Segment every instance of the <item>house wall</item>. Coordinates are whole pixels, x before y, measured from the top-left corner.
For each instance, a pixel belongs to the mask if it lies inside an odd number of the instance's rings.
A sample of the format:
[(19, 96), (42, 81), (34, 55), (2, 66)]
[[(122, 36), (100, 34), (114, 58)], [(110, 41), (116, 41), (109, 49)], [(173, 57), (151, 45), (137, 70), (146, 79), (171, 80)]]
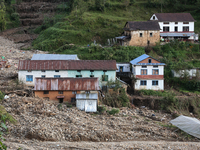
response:
[[(45, 98), (49, 98), (49, 100), (53, 100), (59, 102), (59, 98), (58, 100), (57, 96), (64, 96), (64, 97), (63, 101), (65, 102), (69, 101), (67, 102), (71, 102), (71, 98), (75, 98), (76, 96), (76, 94), (73, 94), (72, 91), (63, 91), (63, 94), (58, 94), (58, 91), (49, 91), (49, 94), (44, 94), (44, 91), (35, 91), (35, 97)], [(79, 91), (77, 91), (77, 93), (82, 93)]]
[(160, 62), (156, 60), (151, 58), (150, 56), (149, 58), (147, 58), (137, 63), (149, 63), (148, 60), (151, 59), (151, 63), (160, 63)]
[[(150, 31), (142, 30), (140, 31), (131, 31), (131, 40), (129, 42), (125, 43), (124, 44), (124, 45), (135, 46), (147, 46), (148, 44), (148, 40), (149, 42), (149, 46), (155, 46), (157, 41), (158, 43), (160, 40), (160, 31)], [(140, 33), (142, 33), (142, 37), (140, 37)], [(152, 33), (152, 37), (151, 38), (150, 33)]]
[[(163, 79), (161, 80), (155, 80), (157, 79), (150, 80), (142, 79), (138, 79), (135, 84), (135, 90), (147, 89), (156, 90), (164, 90), (164, 80)], [(140, 80), (147, 81), (147, 85), (146, 86), (142, 85), (140, 85), (140, 81), (142, 81)], [(154, 81), (158, 81), (158, 85), (154, 86), (156, 85), (152, 85), (152, 81), (154, 80)]]
[[(141, 75), (141, 69), (147, 69), (147, 75), (143, 75), (145, 76), (149, 75), (153, 75), (152, 72), (153, 74), (153, 69), (158, 69), (159, 71), (159, 75), (163, 75), (162, 76), (164, 75), (164, 66), (159, 66), (156, 68), (155, 68), (152, 66), (147, 66), (147, 68), (142, 68), (142, 66), (138, 66), (140, 65), (134, 67), (133, 65), (133, 67), (134, 72), (133, 73), (135, 76), (140, 75)], [(154, 75), (157, 76), (158, 76), (158, 75)]]
[[(76, 75), (82, 75), (82, 77), (90, 77), (91, 73), (90, 70), (82, 70), (81, 72), (77, 72), (77, 70), (60, 70), (59, 72), (55, 72), (55, 70), (51, 71), (41, 72), (41, 70), (28, 72), (29, 71), (23, 71), (19, 70), (18, 75), (18, 79), (24, 83), (28, 86), (34, 86), (35, 82), (35, 78), (38, 77), (42, 77), (40, 76), (45, 75), (47, 77), (54, 77), (54, 75), (60, 75), (60, 77), (76, 77)], [(105, 85), (108, 82), (102, 81), (101, 82), (102, 76), (104, 74), (103, 70), (99, 70), (101, 71), (94, 71), (93, 73), (94, 77), (98, 77), (99, 79), (99, 86)], [(115, 81), (116, 77), (116, 72), (114, 69), (113, 71), (109, 71), (105, 72), (105, 75), (108, 75), (108, 80), (112, 80)], [(26, 75), (33, 75), (33, 82), (27, 82), (26, 79)]]
[(116, 72), (120, 72), (120, 70), (119, 70), (121, 65), (122, 67), (123, 65), (123, 72), (130, 72), (130, 63), (118, 63), (116, 64), (117, 66), (118, 71), (117, 69)]

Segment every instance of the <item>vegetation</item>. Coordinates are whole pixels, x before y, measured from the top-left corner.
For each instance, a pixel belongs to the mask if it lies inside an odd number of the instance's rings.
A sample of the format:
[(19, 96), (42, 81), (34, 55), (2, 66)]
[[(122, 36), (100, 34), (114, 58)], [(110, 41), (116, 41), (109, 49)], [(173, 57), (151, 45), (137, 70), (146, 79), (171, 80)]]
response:
[(109, 113), (107, 114), (114, 115), (116, 114), (119, 113), (119, 109), (116, 109), (114, 108), (110, 111), (106, 111)]

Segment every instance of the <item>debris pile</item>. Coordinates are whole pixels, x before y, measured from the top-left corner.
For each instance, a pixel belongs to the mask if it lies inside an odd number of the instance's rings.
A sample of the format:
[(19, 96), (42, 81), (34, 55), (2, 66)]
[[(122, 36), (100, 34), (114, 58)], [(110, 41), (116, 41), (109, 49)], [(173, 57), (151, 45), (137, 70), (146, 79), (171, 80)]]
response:
[(6, 100), (4, 100), (3, 104), (6, 109), (19, 123), (15, 125), (10, 124), (8, 126), (10, 134), (6, 136), (21, 139), (27, 138), (30, 139), (35, 139), (43, 141), (108, 141), (131, 140), (162, 140), (168, 139), (175, 140), (177, 137), (176, 133), (169, 129), (160, 125), (153, 119), (145, 117), (143, 116), (148, 116), (152, 114), (151, 110), (139, 109), (121, 108), (120, 113), (115, 116), (94, 114), (88, 113), (81, 111), (74, 107), (70, 108), (66, 103), (61, 104), (38, 98), (30, 97), (22, 97), (15, 94), (10, 94)]

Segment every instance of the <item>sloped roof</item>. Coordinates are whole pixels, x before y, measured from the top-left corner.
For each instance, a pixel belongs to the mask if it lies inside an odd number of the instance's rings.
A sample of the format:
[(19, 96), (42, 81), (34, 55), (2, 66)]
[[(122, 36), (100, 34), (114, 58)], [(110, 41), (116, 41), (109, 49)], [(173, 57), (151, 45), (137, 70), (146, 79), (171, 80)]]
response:
[(134, 65), (135, 64), (136, 64), (141, 61), (151, 56), (144, 54), (140, 56), (129, 62)]
[(155, 14), (158, 19), (158, 21), (164, 21), (179, 22), (183, 22), (183, 21), (185, 22), (189, 21), (188, 22), (192, 21), (193, 22), (195, 21), (191, 14), (189, 13), (155, 13)]
[(115, 60), (21, 60), (19, 61), (18, 70), (115, 70), (117, 69)]
[[(145, 59), (150, 57), (151, 58), (156, 60), (156, 59), (146, 54), (144, 54), (140, 56), (129, 62), (133, 65), (165, 65), (165, 63), (138, 63)], [(157, 59), (157, 61), (158, 61), (158, 60)]]
[(33, 60), (79, 60), (77, 55), (75, 54), (70, 55), (69, 53), (68, 55), (62, 54), (34, 54), (32, 58), (30, 59)]
[[(136, 22), (130, 21), (126, 23), (124, 29), (125, 30), (160, 30), (160, 27), (157, 21), (148, 21)], [(126, 27), (127, 23), (129, 27)]]
[(35, 78), (35, 83), (34, 90), (39, 91), (46, 91), (44, 90), (51, 91), (55, 91), (59, 90), (64, 91), (86, 91), (94, 91), (99, 90), (99, 85), (98, 78)]

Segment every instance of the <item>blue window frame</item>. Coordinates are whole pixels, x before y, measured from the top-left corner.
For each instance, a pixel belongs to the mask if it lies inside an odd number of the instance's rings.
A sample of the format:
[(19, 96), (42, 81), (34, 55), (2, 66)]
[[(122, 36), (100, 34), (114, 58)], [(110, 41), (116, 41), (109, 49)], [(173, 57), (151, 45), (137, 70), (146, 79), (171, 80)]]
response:
[(47, 77), (45, 75), (41, 75), (42, 79), (43, 78)]
[(158, 80), (153, 80), (152, 83), (152, 85), (156, 86), (157, 84), (158, 86)]
[(29, 82), (33, 82), (33, 75), (26, 75), (26, 81)]
[(152, 75), (159, 75), (159, 69), (152, 69)]
[(140, 83), (141, 87), (143, 85), (147, 85), (147, 81), (145, 80), (141, 80)]
[(54, 75), (54, 78), (60, 78), (60, 75)]

